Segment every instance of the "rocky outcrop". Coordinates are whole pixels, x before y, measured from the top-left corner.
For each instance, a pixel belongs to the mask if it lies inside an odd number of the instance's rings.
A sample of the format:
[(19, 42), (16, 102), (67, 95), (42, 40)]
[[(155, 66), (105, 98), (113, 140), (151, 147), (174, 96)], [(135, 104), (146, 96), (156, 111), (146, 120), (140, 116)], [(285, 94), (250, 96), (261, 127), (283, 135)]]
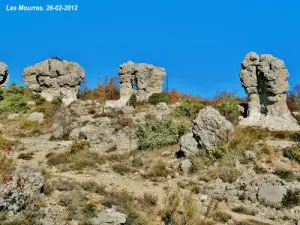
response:
[(8, 67), (5, 63), (0, 61), (0, 87), (2, 87), (6, 85), (7, 84), (9, 80), (9, 76)]
[(59, 59), (53, 58), (54, 59), (49, 59), (30, 67), (24, 69), (23, 74), (23, 78), (25, 83), (33, 92), (38, 93), (44, 98), (48, 101), (52, 101), (55, 97), (63, 100), (64, 105), (68, 105), (73, 102), (77, 100), (77, 96), (79, 92), (81, 83), (85, 76), (85, 72), (77, 63)]
[(157, 67), (153, 65), (144, 63), (138, 63), (136, 64), (130, 61), (129, 62), (122, 64), (119, 69), (120, 91), (120, 99), (116, 101), (107, 101), (107, 107), (120, 108), (126, 104), (134, 92), (137, 96), (137, 101), (147, 101), (150, 96), (154, 93), (161, 93), (163, 90), (162, 84), (166, 75), (166, 72), (164, 68)]
[(35, 169), (31, 168), (25, 168), (21, 170), (14, 172), (10, 175), (4, 178), (3, 182), (0, 186), (0, 190), (1, 194), (0, 197), (0, 209), (6, 211), (17, 212), (25, 208), (27, 205), (35, 203), (33, 201), (37, 198), (42, 191), (44, 184), (44, 177), (42, 176), (41, 172)]
[(209, 106), (199, 111), (197, 118), (193, 122), (192, 134), (189, 134), (182, 137), (180, 143), (180, 147), (181, 147), (180, 151), (184, 151), (185, 155), (193, 154), (197, 152), (201, 154), (209, 152), (214, 149), (217, 145), (230, 141), (234, 137), (235, 131), (233, 124), (229, 121), (223, 116), (215, 109)]
[(300, 126), (298, 125), (296, 120), (292, 115), (287, 106), (287, 92), (289, 88), (288, 79), (289, 74), (283, 61), (268, 54), (264, 54), (260, 56), (253, 52), (249, 52), (246, 56), (242, 64), (242, 69), (240, 73), (240, 78), (243, 86), (248, 94), (249, 102), (247, 111), (245, 114), (245, 118), (240, 121), (240, 125), (245, 126), (255, 126), (265, 128), (272, 130), (300, 130)]

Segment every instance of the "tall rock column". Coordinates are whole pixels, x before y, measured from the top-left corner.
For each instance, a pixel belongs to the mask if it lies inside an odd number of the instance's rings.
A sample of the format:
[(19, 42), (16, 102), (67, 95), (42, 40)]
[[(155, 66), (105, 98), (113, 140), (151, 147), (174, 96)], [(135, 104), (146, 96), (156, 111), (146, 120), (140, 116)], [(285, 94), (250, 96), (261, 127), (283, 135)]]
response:
[(5, 63), (0, 61), (0, 87), (4, 87), (8, 82), (9, 80), (9, 76), (8, 67)]
[(287, 92), (289, 88), (288, 79), (289, 74), (283, 61), (268, 54), (264, 54), (260, 56), (254, 52), (250, 52), (246, 56), (242, 64), (242, 68), (240, 72), (240, 78), (243, 86), (248, 96), (249, 101), (248, 116), (240, 121), (240, 126), (255, 126), (265, 128), (272, 130), (300, 130), (300, 127), (288, 108), (286, 103), (287, 99)]

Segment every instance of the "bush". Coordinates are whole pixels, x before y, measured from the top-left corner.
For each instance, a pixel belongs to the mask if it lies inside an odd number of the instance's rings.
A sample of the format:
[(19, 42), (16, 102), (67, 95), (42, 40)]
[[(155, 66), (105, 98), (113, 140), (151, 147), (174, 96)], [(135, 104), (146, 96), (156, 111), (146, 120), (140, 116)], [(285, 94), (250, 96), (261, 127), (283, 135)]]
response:
[(220, 113), (222, 115), (228, 120), (234, 124), (237, 124), (239, 120), (240, 112), (238, 107), (238, 103), (239, 103), (237, 99), (233, 98), (225, 97), (227, 98), (223, 98), (219, 103), (217, 103), (215, 107)]
[(172, 104), (174, 104), (181, 101), (182, 97), (181, 93), (178, 91), (174, 90), (172, 91), (167, 93), (169, 99), (169, 103)]
[(286, 194), (284, 196), (282, 202), (283, 206), (287, 207), (288, 208), (292, 208), (299, 205), (300, 203), (300, 190), (295, 190), (295, 191), (288, 189)]
[(170, 100), (169, 99), (168, 95), (165, 93), (156, 93), (152, 94), (149, 98), (149, 103), (155, 105), (161, 102), (164, 102), (168, 104)]
[(191, 100), (185, 100), (181, 102), (179, 106), (174, 109), (174, 115), (178, 117), (183, 116), (193, 118), (195, 118), (201, 109), (205, 107), (205, 104), (202, 102)]
[(137, 97), (135, 93), (133, 93), (130, 98), (127, 104), (130, 106), (134, 107), (135, 108), (137, 104)]
[(73, 141), (73, 142), (70, 148), (70, 153), (73, 154), (74, 154), (87, 148), (90, 146), (89, 142), (85, 140), (77, 140)]
[(295, 174), (291, 171), (282, 169), (276, 169), (275, 172), (276, 175), (280, 177), (280, 178), (285, 180), (289, 182), (293, 181), (297, 178)]
[(177, 125), (170, 121), (164, 120), (159, 122), (157, 121), (149, 121), (145, 123), (139, 124), (136, 134), (138, 139), (139, 149), (143, 150), (148, 149), (160, 148), (165, 146), (174, 144), (178, 143), (179, 140), (181, 136), (185, 133), (186, 129), (183, 125)]
[(0, 113), (26, 113), (29, 108), (27, 104), (27, 100), (25, 95), (24, 94), (24, 88), (21, 86), (17, 86), (16, 84), (12, 84), (8, 89), (3, 92), (3, 96), (4, 100), (1, 102), (0, 107)]

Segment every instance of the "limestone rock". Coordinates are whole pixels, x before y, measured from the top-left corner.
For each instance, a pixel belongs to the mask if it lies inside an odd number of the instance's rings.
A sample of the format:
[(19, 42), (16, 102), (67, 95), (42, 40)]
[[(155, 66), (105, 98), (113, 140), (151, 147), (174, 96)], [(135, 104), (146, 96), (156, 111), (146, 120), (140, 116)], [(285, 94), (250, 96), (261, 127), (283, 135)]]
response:
[(130, 61), (121, 65), (119, 69), (120, 91), (120, 99), (116, 101), (107, 101), (106, 106), (113, 108), (120, 108), (126, 104), (130, 98), (132, 94), (136, 93), (138, 101), (147, 101), (150, 96), (154, 93), (161, 93), (163, 90), (162, 86), (164, 79), (166, 75), (166, 72), (164, 68), (157, 67), (153, 65), (144, 63), (138, 63), (136, 64)]
[(17, 113), (11, 113), (13, 114), (9, 114), (7, 118), (9, 120), (13, 120), (19, 117), (20, 115)]
[(184, 154), (186, 156), (198, 154), (200, 153), (200, 150), (198, 148), (198, 144), (196, 140), (194, 138), (192, 133), (188, 133), (188, 134), (183, 135), (180, 140), (180, 149)]
[(272, 130), (300, 130), (300, 127), (288, 108), (286, 103), (287, 99), (287, 92), (289, 88), (288, 79), (289, 74), (283, 61), (269, 54), (264, 54), (260, 56), (253, 52), (249, 52), (246, 56), (242, 64), (242, 68), (240, 74), (242, 85), (245, 89), (248, 95), (249, 101), (247, 112), (245, 113), (246, 117), (240, 121), (240, 126), (255, 126), (265, 128)]
[(188, 159), (183, 159), (185, 160), (181, 161), (180, 166), (181, 171), (185, 174), (187, 174), (189, 171), (190, 173), (190, 171), (192, 167), (192, 162)]
[(8, 83), (9, 79), (9, 74), (8, 67), (4, 62), (0, 61), (0, 87), (2, 87), (6, 85)]
[(64, 105), (68, 105), (73, 102), (77, 100), (77, 96), (79, 92), (81, 83), (84, 78), (85, 74), (84, 70), (75, 62), (71, 62), (64, 60), (54, 59), (49, 59), (30, 67), (24, 69), (23, 74), (23, 78), (25, 83), (33, 92), (38, 93), (49, 102), (56, 98), (61, 98)]
[(34, 112), (30, 114), (29, 113), (28, 120), (34, 122), (38, 122), (40, 123), (44, 121), (44, 114), (39, 112)]
[(160, 103), (156, 105), (156, 110), (157, 110), (156, 114), (156, 118), (159, 120), (161, 120), (167, 115), (171, 113), (171, 110), (165, 102), (160, 102)]
[(96, 218), (92, 218), (91, 221), (93, 225), (121, 225), (126, 223), (127, 215), (124, 214), (117, 211), (113, 208), (109, 209), (99, 212)]
[(235, 131), (233, 124), (229, 121), (223, 116), (215, 109), (209, 106), (201, 110), (200, 111), (197, 117), (193, 122), (193, 127), (192, 129), (194, 138), (195, 138), (198, 144), (199, 148), (204, 150), (208, 152), (212, 150), (218, 145), (229, 141), (234, 137)]
[(275, 185), (277, 186), (264, 186), (259, 188), (258, 193), (258, 199), (263, 205), (270, 206), (276, 208), (280, 208), (282, 199), (286, 193), (286, 189), (279, 185)]
[(44, 185), (44, 178), (41, 173), (41, 172), (35, 169), (31, 168), (25, 168), (21, 170), (14, 172), (8, 176), (4, 179), (4, 183), (0, 185), (1, 196), (0, 197), (0, 209), (10, 211), (15, 213), (26, 207), (27, 205), (32, 204), (33, 200), (38, 197), (41, 192)]

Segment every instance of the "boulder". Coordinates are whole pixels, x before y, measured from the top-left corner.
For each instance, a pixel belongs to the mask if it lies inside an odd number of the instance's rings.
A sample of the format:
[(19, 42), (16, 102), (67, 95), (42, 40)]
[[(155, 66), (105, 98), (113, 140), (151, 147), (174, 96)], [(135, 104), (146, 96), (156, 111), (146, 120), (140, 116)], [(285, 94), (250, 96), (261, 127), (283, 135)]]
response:
[(112, 209), (107, 209), (98, 213), (97, 217), (91, 219), (91, 223), (94, 225), (122, 225), (126, 223), (127, 215), (124, 214), (115, 210), (114, 208), (110, 208)]
[(300, 127), (288, 108), (287, 105), (287, 92), (289, 89), (288, 78), (289, 74), (283, 61), (269, 54), (264, 54), (260, 56), (254, 52), (250, 52), (246, 56), (242, 64), (242, 68), (240, 72), (240, 78), (243, 86), (248, 96), (249, 102), (244, 117), (240, 122), (240, 126), (254, 126), (263, 128), (267, 128), (271, 130), (289, 130), (293, 131), (300, 130)]
[(193, 134), (194, 133), (189, 133), (184, 135), (183, 135), (180, 140), (180, 152), (181, 150), (184, 154), (186, 156), (198, 154), (200, 153), (200, 150), (199, 150), (197, 141), (194, 139)]
[(162, 120), (165, 116), (171, 113), (171, 110), (165, 102), (160, 102), (160, 103), (156, 105), (156, 117), (158, 120)]
[(190, 173), (192, 166), (192, 162), (188, 159), (183, 159), (185, 160), (181, 161), (180, 165), (180, 169), (184, 174), (188, 174), (189, 171)]
[(9, 120), (13, 120), (19, 117), (20, 115), (17, 113), (11, 113), (13, 114), (9, 114), (7, 118)]
[(227, 142), (233, 139), (235, 132), (234, 125), (223, 116), (217, 110), (209, 106), (199, 111), (197, 118), (193, 122), (193, 129), (192, 127), (193, 136), (197, 142), (199, 148), (207, 152), (211, 151), (217, 146), (222, 143)]
[(62, 99), (63, 105), (68, 105), (77, 100), (77, 96), (79, 92), (81, 83), (85, 76), (85, 72), (77, 63), (64, 60), (61, 60), (56, 58), (52, 58), (44, 61), (33, 66), (24, 69), (23, 74), (23, 79), (25, 83), (33, 92), (38, 93), (49, 102), (56, 98)]
[(44, 121), (44, 114), (39, 112), (34, 112), (30, 114), (29, 114), (27, 119), (30, 121), (34, 122), (38, 122), (40, 123)]
[(8, 67), (4, 62), (0, 61), (0, 87), (3, 87), (8, 83), (9, 79), (9, 74)]
[(27, 206), (33, 203), (34, 199), (36, 199), (40, 194), (44, 185), (44, 178), (41, 172), (36, 169), (32, 168), (25, 168), (14, 172), (10, 175), (4, 178), (3, 182), (0, 186), (1, 193), (0, 200), (0, 209), (3, 210), (13, 212), (15, 213), (23, 209)]
[(267, 206), (269, 206), (275, 208), (279, 208), (281, 207), (281, 203), (283, 198), (286, 193), (286, 189), (282, 186), (278, 185), (273, 186), (267, 185), (260, 187), (257, 194), (259, 202), (264, 205)]

